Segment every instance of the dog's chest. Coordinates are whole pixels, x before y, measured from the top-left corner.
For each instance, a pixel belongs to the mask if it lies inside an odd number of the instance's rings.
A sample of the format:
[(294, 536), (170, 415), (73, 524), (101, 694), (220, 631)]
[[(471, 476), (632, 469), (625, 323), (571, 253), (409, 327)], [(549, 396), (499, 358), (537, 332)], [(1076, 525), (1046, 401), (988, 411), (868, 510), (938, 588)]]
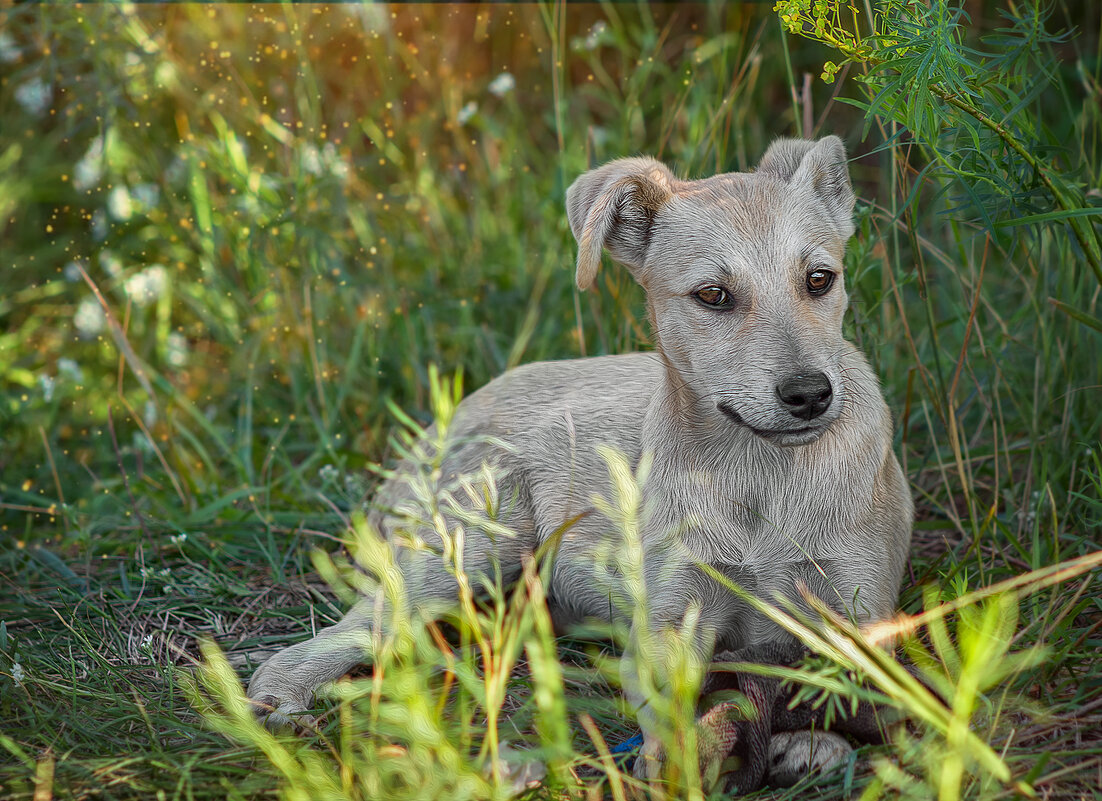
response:
[(650, 530), (657, 534), (674, 532), (694, 559), (717, 566), (728, 565), (754, 570), (759, 567), (769, 570), (777, 565), (838, 558), (851, 546), (864, 493), (860, 486), (839, 487), (831, 475), (804, 470), (792, 462), (760, 461), (741, 465), (735, 470), (700, 469), (683, 471), (654, 491), (650, 512), (654, 517)]

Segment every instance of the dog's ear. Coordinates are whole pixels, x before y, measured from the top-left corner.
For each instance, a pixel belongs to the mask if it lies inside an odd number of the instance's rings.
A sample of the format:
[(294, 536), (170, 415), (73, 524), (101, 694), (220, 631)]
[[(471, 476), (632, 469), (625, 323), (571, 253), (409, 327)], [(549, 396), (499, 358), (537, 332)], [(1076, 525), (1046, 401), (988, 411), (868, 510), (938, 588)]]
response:
[(651, 226), (658, 209), (672, 196), (677, 180), (665, 166), (653, 159), (636, 157), (616, 160), (581, 175), (567, 190), (566, 199), (568, 220), (579, 246), (576, 279), (579, 288), (585, 290), (593, 285), (600, 263), (602, 248), (607, 248), (613, 258), (627, 267), (637, 278), (649, 243)]
[(768, 149), (757, 169), (758, 174), (769, 174), (796, 187), (808, 187), (824, 204), (844, 241), (855, 233), (852, 217), (855, 197), (850, 180), (844, 146), (838, 136), (829, 136), (817, 141), (798, 139), (781, 139), (774, 141)]

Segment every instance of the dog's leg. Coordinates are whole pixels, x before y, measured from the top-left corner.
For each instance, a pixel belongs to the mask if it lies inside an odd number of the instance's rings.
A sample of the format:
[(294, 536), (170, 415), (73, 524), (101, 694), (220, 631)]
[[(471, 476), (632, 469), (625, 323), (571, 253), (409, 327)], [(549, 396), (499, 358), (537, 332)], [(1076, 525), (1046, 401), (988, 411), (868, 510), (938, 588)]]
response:
[[(389, 605), (367, 596), (355, 604), (339, 623), (318, 633), (315, 637), (278, 652), (260, 666), (249, 683), (248, 694), (267, 723), (274, 727), (286, 725), (294, 715), (301, 720), (304, 712), (312, 706), (315, 692), (321, 685), (339, 678), (358, 665), (370, 663), (378, 626), (384, 626), (391, 613)], [(459, 586), (452, 568), (437, 554), (398, 547), (398, 568), (402, 574), (408, 608), (415, 617), (423, 619), (458, 600)], [(471, 530), (463, 547), (463, 569), (476, 593), (487, 581), (511, 582), (520, 572), (525, 555), (532, 553), (532, 542), (522, 533), (513, 538), (494, 537)], [(511, 522), (523, 521), (518, 514)]]
[(268, 725), (275, 727), (287, 725), (294, 716), (301, 719), (304, 712), (312, 706), (315, 691), (324, 684), (339, 678), (356, 666), (370, 661), (373, 636), (372, 625), (376, 607), (374, 599), (366, 598), (356, 603), (337, 624), (320, 632), (310, 639), (279, 651), (260, 666), (252, 676), (247, 693)]
[[(674, 658), (681, 658), (702, 669), (709, 662), (717, 634), (731, 610), (728, 596), (717, 592), (715, 586), (693, 566), (686, 565), (681, 569), (668, 573), (660, 588), (648, 590), (648, 598), (661, 604), (650, 609), (649, 631), (644, 634), (651, 641), (645, 647), (640, 641), (640, 632), (633, 630), (621, 662), (621, 678), (625, 696), (634, 710), (645, 740), (633, 767), (635, 777), (649, 782), (659, 779), (665, 755), (654, 711), (643, 692), (639, 678), (641, 660), (647, 660), (651, 670), (657, 669), (655, 692), (669, 692), (663, 685), (668, 682), (668, 673)], [(687, 616), (695, 617), (695, 625), (686, 640), (668, 630), (681, 628)], [(669, 653), (670, 646), (685, 648), (680, 654)]]

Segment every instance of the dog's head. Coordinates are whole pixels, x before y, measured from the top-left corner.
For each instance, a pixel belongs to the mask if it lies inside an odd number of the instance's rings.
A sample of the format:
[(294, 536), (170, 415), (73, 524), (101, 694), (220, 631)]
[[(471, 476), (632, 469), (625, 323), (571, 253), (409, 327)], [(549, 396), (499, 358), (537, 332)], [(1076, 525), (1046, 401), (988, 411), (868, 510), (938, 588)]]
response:
[(646, 157), (615, 160), (578, 178), (567, 192), (568, 218), (578, 243), (577, 284), (583, 290), (593, 285), (604, 248), (646, 289), (659, 350), (697, 404), (781, 446), (811, 443), (839, 416), (846, 401), (842, 378), (844, 357), (853, 349), (842, 338), (841, 323), (847, 304), (842, 271), (845, 243), (853, 233), (852, 211), (855, 201), (841, 140), (833, 136), (816, 141), (780, 140), (773, 143), (754, 172), (723, 174), (700, 180), (680, 181), (662, 164)]

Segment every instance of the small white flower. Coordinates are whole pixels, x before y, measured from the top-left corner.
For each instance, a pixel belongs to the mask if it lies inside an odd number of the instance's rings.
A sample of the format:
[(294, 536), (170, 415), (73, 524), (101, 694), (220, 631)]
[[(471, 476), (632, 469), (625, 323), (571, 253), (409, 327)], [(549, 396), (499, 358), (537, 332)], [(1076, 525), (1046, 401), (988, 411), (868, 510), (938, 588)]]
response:
[(325, 464), (319, 471), (319, 477), (324, 485), (335, 481), (339, 476), (339, 470), (331, 464)]
[(43, 374), (39, 376), (39, 383), (42, 389), (43, 397), (46, 402), (49, 402), (53, 399), (56, 380), (51, 376)]
[(307, 143), (301, 148), (300, 158), (303, 170), (315, 176), (322, 175), (323, 170), (320, 151), (313, 143)]
[(18, 60), (21, 54), (21, 50), (17, 45), (15, 41), (7, 31), (0, 31), (0, 62), (7, 63), (12, 63)]
[(122, 271), (122, 264), (120, 259), (110, 250), (105, 248), (99, 253), (99, 261), (101, 268), (105, 270), (111, 277), (118, 277)]
[(186, 541), (188, 536), (186, 532), (181, 532), (180, 534), (171, 536), (170, 539), (171, 543), (179, 545)]
[(13, 663), (11, 671), (11, 676), (14, 681), (21, 684), (25, 676), (25, 673), (20, 663), (17, 661)]
[(145, 635), (141, 642), (141, 649), (147, 651), (151, 650), (152, 647), (153, 637), (152, 633)]
[(15, 92), (15, 97), (18, 103), (29, 113), (35, 116), (40, 116), (46, 111), (50, 104), (53, 92), (51, 86), (39, 77), (35, 77), (18, 87)]
[(460, 125), (464, 125), (478, 112), (478, 105), (474, 100), (470, 101), (461, 108), (457, 115), (457, 121)]
[(515, 88), (516, 82), (513, 75), (507, 72), (502, 72), (489, 84), (488, 91), (492, 94), (498, 97), (502, 97)]
[(63, 357), (58, 360), (57, 365), (58, 375), (66, 378), (78, 384), (83, 381), (83, 374), (81, 369), (75, 361), (69, 358)]
[(603, 36), (607, 29), (607, 24), (603, 21), (598, 20), (591, 28), (584, 41), (584, 46), (586, 50), (592, 51), (596, 49), (601, 43)]
[(131, 196), (127, 188), (120, 185), (113, 188), (109, 194), (107, 200), (107, 209), (110, 215), (115, 219), (121, 221), (125, 221), (129, 219), (133, 212), (133, 206)]
[(99, 184), (103, 174), (104, 160), (104, 136), (98, 136), (92, 140), (88, 149), (74, 167), (73, 186), (79, 191), (84, 191), (90, 189)]
[(82, 278), (80, 268), (83, 266), (81, 262), (77, 260), (73, 260), (68, 262), (63, 270), (63, 275), (66, 280), (72, 282), (79, 282)]
[(161, 265), (154, 265), (129, 277), (124, 284), (125, 289), (128, 295), (135, 304), (142, 306), (156, 299), (162, 294), (167, 281), (166, 269)]
[(81, 301), (74, 316), (73, 323), (79, 334), (85, 337), (91, 337), (102, 332), (106, 325), (106, 317), (98, 301), (91, 296)]
[(178, 332), (173, 332), (168, 335), (166, 342), (166, 359), (169, 364), (174, 367), (182, 367), (187, 363), (188, 355), (187, 340), (185, 336)]
[(323, 158), (327, 169), (331, 175), (339, 179), (344, 180), (348, 177), (349, 171), (348, 165), (340, 155), (335, 145), (331, 142), (327, 142), (322, 151)]

